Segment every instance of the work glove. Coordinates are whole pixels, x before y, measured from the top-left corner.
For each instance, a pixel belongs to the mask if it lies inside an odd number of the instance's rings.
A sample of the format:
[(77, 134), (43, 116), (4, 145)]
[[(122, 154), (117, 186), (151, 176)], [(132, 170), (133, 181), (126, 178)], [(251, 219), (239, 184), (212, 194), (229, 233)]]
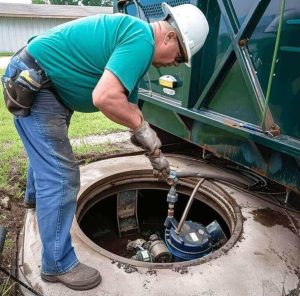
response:
[(141, 124), (138, 128), (131, 130), (132, 135), (131, 140), (132, 143), (137, 146), (142, 146), (149, 154), (149, 155), (153, 154), (155, 150), (158, 150), (161, 146), (161, 142), (157, 136), (156, 132), (155, 132), (144, 119)]
[(150, 161), (154, 171), (154, 174), (160, 176), (158, 177), (163, 178), (168, 175), (170, 171), (169, 164), (165, 157), (163, 155), (159, 148), (161, 147), (161, 142), (156, 133), (149, 125), (144, 119), (141, 124), (137, 129), (131, 130), (132, 135), (131, 137), (131, 141), (134, 145), (138, 146), (142, 146), (148, 152), (147, 155)]
[(165, 157), (164, 156), (162, 152), (158, 149), (152, 154), (148, 155), (148, 157), (150, 161), (154, 171), (154, 175), (158, 175), (159, 178), (164, 179), (169, 175), (170, 171), (169, 163)]

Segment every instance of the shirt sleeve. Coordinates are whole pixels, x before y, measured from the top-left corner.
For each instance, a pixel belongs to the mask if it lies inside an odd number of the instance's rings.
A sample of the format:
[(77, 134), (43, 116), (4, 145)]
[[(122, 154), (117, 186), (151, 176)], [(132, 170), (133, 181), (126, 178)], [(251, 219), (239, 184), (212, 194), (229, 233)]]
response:
[[(114, 50), (108, 61), (105, 68), (114, 74), (120, 81), (124, 87), (128, 92), (129, 97), (133, 99), (135, 95), (137, 98), (137, 88), (139, 80), (141, 79), (148, 69), (152, 61), (153, 50), (154, 50), (153, 46), (146, 41), (140, 38), (134, 38), (132, 40), (117, 46)], [(131, 94), (136, 87), (135, 94)]]
[(128, 100), (130, 103), (137, 104), (138, 102), (138, 86), (136, 86), (131, 93), (128, 98)]

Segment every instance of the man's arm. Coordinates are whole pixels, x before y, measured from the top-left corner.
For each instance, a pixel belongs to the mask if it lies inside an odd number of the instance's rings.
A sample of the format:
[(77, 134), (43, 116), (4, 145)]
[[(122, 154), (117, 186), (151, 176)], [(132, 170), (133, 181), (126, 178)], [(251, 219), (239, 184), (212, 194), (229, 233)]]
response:
[(101, 78), (93, 91), (92, 97), (94, 106), (98, 108), (103, 114), (113, 121), (132, 129), (133, 136), (149, 153), (149, 159), (154, 169), (160, 172), (164, 175), (169, 173), (169, 164), (159, 149), (161, 145), (161, 143), (155, 132), (143, 118), (143, 115), (137, 106), (128, 102), (125, 89), (117, 77), (108, 70), (105, 70)]
[(92, 94), (93, 102), (94, 106), (98, 108), (103, 114), (113, 121), (120, 124), (132, 129), (136, 129), (141, 125), (142, 121), (142, 117), (140, 111), (137, 106), (129, 103), (127, 97), (125, 89), (117, 77), (112, 73), (108, 70), (105, 70), (101, 78), (94, 89)]

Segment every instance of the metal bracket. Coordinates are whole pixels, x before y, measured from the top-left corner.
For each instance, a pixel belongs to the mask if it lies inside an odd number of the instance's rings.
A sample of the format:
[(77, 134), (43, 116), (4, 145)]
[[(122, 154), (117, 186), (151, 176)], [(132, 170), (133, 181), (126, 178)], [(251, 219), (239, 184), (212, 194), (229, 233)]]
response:
[(272, 129), (266, 131), (266, 133), (272, 137), (275, 137), (280, 135), (280, 128), (277, 124), (273, 123), (270, 128)]
[(117, 218), (118, 222), (119, 236), (131, 234), (139, 233), (140, 231), (137, 213), (137, 209), (138, 191), (136, 190), (128, 190), (130, 191), (120, 192), (117, 195)]

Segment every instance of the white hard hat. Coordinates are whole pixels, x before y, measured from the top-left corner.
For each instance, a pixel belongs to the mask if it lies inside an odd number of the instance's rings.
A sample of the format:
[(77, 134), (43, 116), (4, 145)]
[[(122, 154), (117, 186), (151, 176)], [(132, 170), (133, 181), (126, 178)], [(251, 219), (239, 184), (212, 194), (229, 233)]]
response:
[(165, 15), (165, 20), (169, 22), (171, 26), (175, 28), (178, 34), (179, 41), (185, 50), (187, 56), (187, 60), (186, 64), (189, 68), (191, 65), (191, 59), (193, 55), (201, 49), (205, 41), (209, 31), (209, 26), (206, 18), (200, 9), (193, 5), (189, 4), (185, 4), (174, 7), (169, 6), (167, 3), (163, 2), (162, 5), (162, 9)]

